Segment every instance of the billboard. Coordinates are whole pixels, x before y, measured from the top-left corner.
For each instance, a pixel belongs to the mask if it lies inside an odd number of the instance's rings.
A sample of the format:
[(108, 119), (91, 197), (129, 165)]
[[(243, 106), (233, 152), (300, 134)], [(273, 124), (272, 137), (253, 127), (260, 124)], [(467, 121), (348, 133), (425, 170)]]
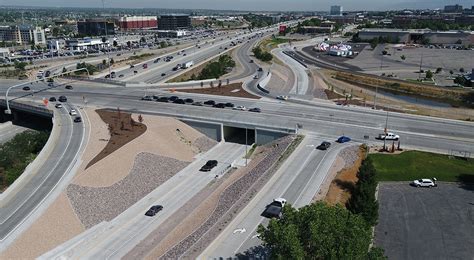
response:
[(285, 34), (285, 32), (287, 28), (287, 26), (285, 25), (280, 25), (279, 28), (279, 33), (281, 34)]

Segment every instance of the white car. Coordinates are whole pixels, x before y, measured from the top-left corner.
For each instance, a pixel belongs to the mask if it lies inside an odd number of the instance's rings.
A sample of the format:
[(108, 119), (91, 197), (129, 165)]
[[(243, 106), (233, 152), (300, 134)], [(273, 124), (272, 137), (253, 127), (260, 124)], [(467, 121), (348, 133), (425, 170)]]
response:
[(376, 139), (385, 140), (383, 139), (388, 140), (395, 140), (395, 141), (399, 140), (400, 136), (393, 133), (388, 132), (390, 133), (379, 134), (378, 138)]
[(235, 110), (245, 111), (248, 109), (244, 106), (237, 106), (232, 109)]
[(69, 113), (71, 116), (76, 116), (77, 114), (76, 110), (75, 109), (71, 109)]
[(276, 99), (283, 100), (288, 100), (289, 97), (288, 96), (280, 95), (276, 97)]
[(427, 187), (432, 188), (430, 187), (435, 187), (437, 186), (436, 181), (438, 179), (434, 178), (432, 179), (424, 179), (414, 180), (411, 184), (412, 186), (419, 187)]

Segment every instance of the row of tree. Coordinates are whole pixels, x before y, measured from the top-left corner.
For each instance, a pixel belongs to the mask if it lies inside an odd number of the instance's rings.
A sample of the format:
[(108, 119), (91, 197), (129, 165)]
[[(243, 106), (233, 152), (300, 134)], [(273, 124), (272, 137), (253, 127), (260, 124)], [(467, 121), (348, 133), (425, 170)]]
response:
[(357, 175), (359, 179), (355, 186), (350, 199), (346, 205), (347, 209), (340, 206), (331, 206), (323, 202), (319, 202), (308, 205), (297, 210), (288, 204), (283, 210), (283, 218), (279, 220), (271, 220), (267, 227), (260, 225), (258, 229), (258, 233), (271, 257), (275, 259), (385, 259), (383, 249), (375, 247), (369, 248), (372, 238), (372, 226), (376, 224), (378, 216), (378, 204), (375, 198), (375, 191), (377, 184), (375, 177), (376, 172), (370, 159), (365, 159), (362, 164)]
[(253, 52), (255, 57), (260, 60), (263, 61), (271, 61), (273, 57), (274, 56), (270, 53), (261, 49), (260, 46), (256, 46), (256, 47), (252, 49), (252, 53)]
[(46, 143), (50, 133), (45, 131), (38, 131), (28, 130), (18, 134), (12, 139), (4, 144), (0, 144), (0, 183), (2, 190), (10, 185), (21, 175), (28, 164), (34, 160), (34, 159)]

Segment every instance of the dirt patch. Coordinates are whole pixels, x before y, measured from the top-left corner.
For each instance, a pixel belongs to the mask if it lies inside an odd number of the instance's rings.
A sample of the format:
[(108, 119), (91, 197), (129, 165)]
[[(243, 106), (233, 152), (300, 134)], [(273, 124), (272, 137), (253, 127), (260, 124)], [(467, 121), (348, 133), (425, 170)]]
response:
[(338, 204), (344, 206), (349, 199), (350, 195), (353, 190), (358, 179), (357, 177), (357, 173), (364, 157), (364, 150), (359, 147), (358, 155), (357, 159), (351, 164), (347, 166), (347, 161), (344, 168), (337, 173), (336, 176), (330, 185), (324, 201), (332, 205)]
[(257, 99), (261, 98), (257, 96), (250, 93), (243, 89), (242, 84), (241, 82), (237, 83), (233, 83), (228, 85), (224, 85), (220, 87), (206, 88), (183, 89), (176, 90), (180, 92), (193, 93), (204, 94), (221, 96), (240, 97), (256, 99)]
[(121, 112), (120, 110), (114, 111), (105, 110), (101, 109), (96, 111), (104, 122), (108, 125), (108, 128), (110, 132), (110, 138), (107, 144), (102, 151), (91, 160), (86, 167), (86, 169), (107, 156), (141, 135), (146, 131), (147, 127), (143, 124), (136, 121), (132, 119), (132, 115), (128, 113)]
[(326, 89), (324, 89), (324, 91), (326, 94), (329, 100), (344, 98), (345, 98), (344, 95), (342, 95), (336, 92)]

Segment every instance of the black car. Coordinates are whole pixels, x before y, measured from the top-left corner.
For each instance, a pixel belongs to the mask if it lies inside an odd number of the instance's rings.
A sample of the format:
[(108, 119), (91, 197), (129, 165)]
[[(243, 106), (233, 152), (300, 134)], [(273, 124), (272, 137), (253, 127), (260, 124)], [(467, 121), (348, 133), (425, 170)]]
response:
[(67, 102), (67, 100), (66, 96), (60, 96), (58, 99), (59, 102)]
[(259, 69), (258, 67), (258, 71), (260, 71), (260, 72), (264, 70), (260, 67)]
[(173, 103), (178, 104), (185, 104), (185, 101), (182, 99), (177, 99), (173, 101)]
[(316, 147), (316, 149), (323, 150), (327, 150), (331, 145), (331, 143), (326, 141), (323, 141), (320, 145)]
[(70, 85), (66, 85), (65, 88), (69, 90), (72, 90), (74, 88)]
[(204, 105), (208, 105), (212, 106), (215, 105), (215, 101), (211, 100), (207, 100), (209, 101), (205, 101), (204, 104)]
[(162, 73), (161, 75), (162, 77), (166, 76), (166, 73)]
[(193, 103), (194, 101), (194, 100), (190, 98), (186, 98), (184, 101), (186, 102), (184, 103)]
[(259, 108), (252, 108), (247, 111), (254, 112), (260, 113), (261, 111), (261, 109)]
[(82, 122), (82, 121), (81, 117), (75, 117), (74, 120), (74, 122)]
[(51, 102), (55, 102), (56, 100), (56, 98), (54, 97), (50, 97), (49, 100)]
[(227, 103), (225, 103), (226, 108), (227, 107), (229, 107), (233, 108), (234, 106), (234, 104), (229, 102)]
[(218, 108), (224, 108), (227, 106), (223, 103), (218, 103), (214, 105), (213, 106), (213, 107)]
[(174, 101), (180, 98), (177, 96), (171, 96), (170, 98), (169, 96), (169, 101), (175, 102)]
[(215, 167), (216, 167), (218, 163), (217, 160), (209, 160), (205, 165), (201, 167), (200, 171), (206, 172), (210, 171)]
[(160, 97), (160, 98), (155, 101), (159, 102), (168, 102), (168, 97)]
[(151, 207), (145, 214), (147, 216), (155, 216), (156, 214), (157, 213), (163, 209), (163, 206), (159, 205), (155, 205)]
[(159, 96), (155, 95), (154, 95), (151, 97), (155, 100), (158, 100), (159, 98)]
[(250, 59), (249, 63), (253, 63), (255, 61), (251, 60)]
[(23, 87), (23, 90), (28, 91), (32, 89), (28, 86), (24, 86), (26, 87)]
[(130, 68), (134, 68), (135, 66), (134, 65), (130, 65)]

